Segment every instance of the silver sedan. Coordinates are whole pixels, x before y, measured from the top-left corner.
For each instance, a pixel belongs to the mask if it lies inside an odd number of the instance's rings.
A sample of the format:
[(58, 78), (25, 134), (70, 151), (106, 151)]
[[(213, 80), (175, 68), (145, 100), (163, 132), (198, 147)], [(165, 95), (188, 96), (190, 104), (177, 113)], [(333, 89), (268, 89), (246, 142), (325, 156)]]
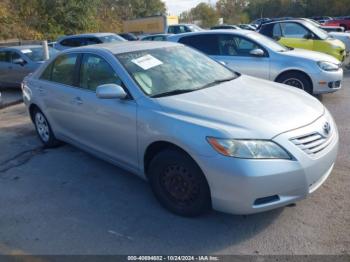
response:
[(167, 42), (130, 42), (71, 49), (60, 54), (24, 80), (23, 87), (24, 100), (41, 141), (48, 147), (56, 146), (61, 141), (68, 142), (112, 163), (120, 166), (148, 180), (156, 197), (164, 207), (177, 214), (187, 216), (199, 215), (211, 208), (235, 214), (246, 214), (264, 211), (283, 206), (302, 199), (319, 188), (331, 173), (338, 151), (338, 133), (336, 125), (328, 110), (316, 99), (301, 90), (284, 85), (235, 73), (208, 57), (183, 45)]
[(241, 73), (282, 83), (302, 89), (312, 94), (318, 94), (334, 92), (341, 88), (341, 82), (343, 78), (343, 71), (341, 67), (341, 63), (333, 57), (322, 53), (299, 49), (290, 49), (283, 46), (275, 41), (255, 32), (246, 30), (213, 30), (176, 35), (168, 37), (169, 41), (182, 43), (201, 51), (234, 70)]

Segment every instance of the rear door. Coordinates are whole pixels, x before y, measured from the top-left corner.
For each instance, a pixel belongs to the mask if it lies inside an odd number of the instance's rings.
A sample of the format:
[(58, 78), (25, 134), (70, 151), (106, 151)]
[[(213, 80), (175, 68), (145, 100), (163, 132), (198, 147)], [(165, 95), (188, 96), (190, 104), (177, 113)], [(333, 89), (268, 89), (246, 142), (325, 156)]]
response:
[(10, 80), (8, 75), (9, 73), (9, 67), (11, 66), (10, 61), (10, 52), (5, 50), (1, 51), (0, 52), (0, 84), (5, 87), (7, 85), (8, 85)]
[(70, 53), (58, 56), (45, 70), (40, 77), (40, 80), (36, 87), (36, 92), (43, 102), (45, 108), (44, 112), (49, 119), (55, 133), (57, 132), (58, 135), (70, 140), (79, 141), (79, 134), (77, 133), (79, 124), (76, 120), (80, 117), (78, 109), (79, 102), (75, 97), (79, 97), (80, 91), (78, 88), (77, 78), (78, 68), (77, 68), (80, 57), (79, 53)]

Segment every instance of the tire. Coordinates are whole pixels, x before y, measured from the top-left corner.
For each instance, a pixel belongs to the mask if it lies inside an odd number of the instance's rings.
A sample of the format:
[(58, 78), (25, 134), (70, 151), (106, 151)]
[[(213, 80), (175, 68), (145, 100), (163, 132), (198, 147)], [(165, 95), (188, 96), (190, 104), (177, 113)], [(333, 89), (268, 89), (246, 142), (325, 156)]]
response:
[(211, 206), (211, 200), (209, 187), (206, 178), (195, 161), (184, 152), (174, 149), (167, 149), (157, 154), (152, 160), (148, 169), (148, 177), (153, 191), (156, 197), (163, 207), (176, 214), (181, 216), (190, 217), (198, 216), (203, 214), (209, 210)]
[(278, 77), (276, 80), (276, 82), (277, 82), (289, 85), (303, 90), (310, 94), (314, 93), (313, 92), (312, 82), (309, 79), (304, 73), (298, 72), (286, 72)]
[(344, 28), (344, 31), (347, 31), (348, 30), (347, 25), (341, 24), (339, 26)]
[(37, 108), (33, 110), (33, 120), (35, 127), (37, 133), (39, 138), (44, 145), (44, 146), (48, 148), (52, 148), (58, 146), (60, 143), (60, 141), (56, 139), (49, 123), (45, 115)]

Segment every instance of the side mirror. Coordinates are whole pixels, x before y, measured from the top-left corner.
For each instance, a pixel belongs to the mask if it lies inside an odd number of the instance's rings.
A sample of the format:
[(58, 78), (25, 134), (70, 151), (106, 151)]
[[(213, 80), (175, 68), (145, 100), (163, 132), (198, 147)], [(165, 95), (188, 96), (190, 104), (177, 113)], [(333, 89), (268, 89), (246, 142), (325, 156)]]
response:
[(16, 58), (18, 59), (14, 59), (12, 62), (15, 64), (17, 64), (23, 66), (27, 63), (26, 62), (25, 60), (21, 58)]
[(250, 51), (250, 53), (252, 56), (263, 57), (265, 54), (263, 50), (258, 48), (256, 49), (254, 49)]
[(121, 86), (114, 84), (105, 84), (97, 87), (96, 92), (96, 96), (101, 99), (124, 99), (127, 97), (127, 93), (125, 91)]
[(303, 38), (305, 39), (309, 39), (307, 40), (312, 39), (313, 39), (313, 35), (310, 33), (306, 33), (308, 34), (305, 34)]
[(273, 39), (276, 41), (278, 41), (282, 38), (279, 36), (274, 36)]

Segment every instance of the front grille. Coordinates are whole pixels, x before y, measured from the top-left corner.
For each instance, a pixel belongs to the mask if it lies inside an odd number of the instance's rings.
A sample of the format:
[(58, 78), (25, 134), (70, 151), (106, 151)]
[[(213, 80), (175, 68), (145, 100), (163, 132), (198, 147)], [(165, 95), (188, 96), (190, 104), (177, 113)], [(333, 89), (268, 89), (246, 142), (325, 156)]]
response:
[(320, 153), (330, 145), (333, 140), (335, 133), (332, 129), (328, 135), (324, 134), (320, 134), (319, 132), (316, 132), (291, 139), (292, 142), (298, 147), (306, 153), (310, 155), (315, 155)]

